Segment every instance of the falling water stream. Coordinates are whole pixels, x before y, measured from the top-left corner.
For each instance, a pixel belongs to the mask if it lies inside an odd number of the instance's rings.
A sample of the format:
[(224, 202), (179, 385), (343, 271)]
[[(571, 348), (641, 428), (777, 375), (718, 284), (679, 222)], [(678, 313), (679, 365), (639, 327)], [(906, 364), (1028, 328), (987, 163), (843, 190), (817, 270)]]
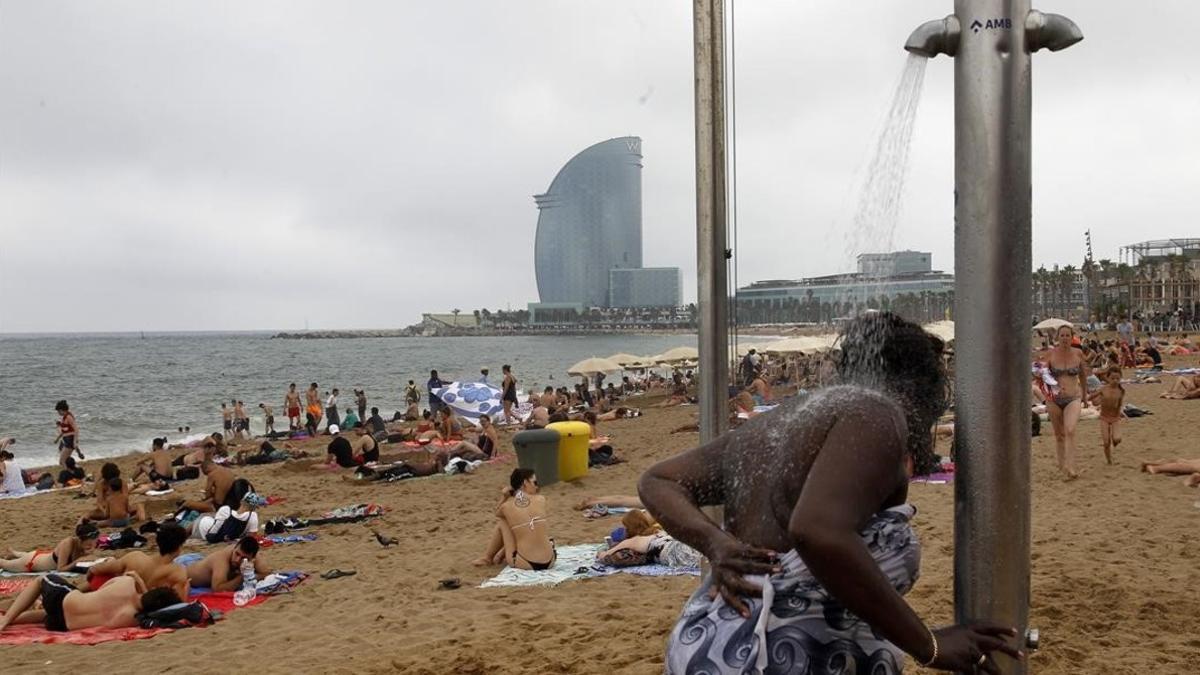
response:
[[(849, 263), (853, 265), (859, 253), (885, 253), (893, 250), (895, 232), (901, 210), (904, 185), (909, 166), (909, 153), (928, 58), (910, 54), (895, 89), (889, 109), (875, 144), (859, 193), (852, 223), (846, 234), (845, 251)], [(840, 301), (866, 302), (866, 297), (852, 298), (848, 297)], [(889, 270), (878, 270), (874, 276), (887, 276)]]

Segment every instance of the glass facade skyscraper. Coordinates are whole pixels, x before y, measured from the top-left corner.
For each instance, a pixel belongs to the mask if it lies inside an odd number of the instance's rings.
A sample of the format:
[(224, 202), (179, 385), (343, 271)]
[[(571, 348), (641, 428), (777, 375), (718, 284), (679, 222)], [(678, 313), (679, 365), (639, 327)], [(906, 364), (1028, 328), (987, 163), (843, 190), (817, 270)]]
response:
[(535, 247), (535, 272), (541, 303), (576, 303), (586, 306), (607, 307), (609, 300), (609, 270), (616, 268), (640, 268), (642, 264), (641, 138), (631, 136), (612, 139), (590, 146), (572, 158), (556, 175), (547, 191), (534, 197), (539, 210)]

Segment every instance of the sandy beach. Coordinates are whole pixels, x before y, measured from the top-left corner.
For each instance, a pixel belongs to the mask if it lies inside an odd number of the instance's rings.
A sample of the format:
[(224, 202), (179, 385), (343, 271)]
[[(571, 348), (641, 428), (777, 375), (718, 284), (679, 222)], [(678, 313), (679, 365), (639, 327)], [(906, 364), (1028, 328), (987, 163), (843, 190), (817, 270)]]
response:
[[(475, 568), (470, 562), (481, 553), (499, 492), (515, 464), (507, 432), (501, 445), (508, 460), (484, 465), (474, 474), (365, 485), (347, 482), (338, 474), (308, 470), (302, 462), (241, 469), (260, 491), (286, 498), (263, 511), (266, 518), (311, 514), (347, 504), (374, 502), (390, 508), (386, 516), (366, 523), (315, 527), (317, 542), (273, 546), (265, 554), (272, 567), (318, 573), (334, 568), (358, 570), (356, 576), (328, 581), (314, 575), (288, 595), (233, 613), (213, 627), (182, 630), (150, 639), (93, 646), (31, 645), (3, 648), (5, 668), (17, 673), (94, 669), (100, 663), (119, 663), (122, 669), (182, 673), (233, 671), (276, 672), (535, 673), (660, 673), (664, 641), (685, 598), (698, 583), (695, 577), (644, 578), (628, 575), (570, 581), (548, 588), (478, 588), (500, 568)], [(1139, 473), (1138, 460), (1200, 455), (1192, 425), (1200, 419), (1200, 401), (1158, 400), (1163, 385), (1127, 385), (1128, 401), (1151, 410), (1154, 415), (1127, 421), (1115, 466), (1105, 467), (1095, 420), (1080, 423), (1082, 478), (1063, 484), (1054, 467), (1054, 442), (1049, 430), (1034, 440), (1033, 625), (1042, 631), (1042, 648), (1032, 656), (1031, 673), (1192, 673), (1200, 653), (1200, 546), (1195, 537), (1200, 491), (1184, 487), (1181, 479)], [(584, 495), (632, 493), (637, 478), (649, 465), (697, 442), (696, 433), (670, 435), (668, 431), (693, 419), (695, 408), (648, 409), (644, 417), (602, 424), (629, 463), (593, 470), (583, 481), (546, 487), (552, 518), (549, 529), (559, 545), (601, 542), (617, 519), (586, 520), (571, 506)], [(952, 620), (953, 485), (913, 485), (909, 499), (919, 508), (916, 523), (925, 548), (922, 577), (909, 599), (925, 620), (940, 625)], [(49, 545), (64, 536), (89, 502), (63, 492), (0, 502), (0, 544), (17, 548)], [(399, 546), (384, 549), (373, 539), (373, 528), (400, 539)], [(161, 516), (171, 509), (173, 495), (151, 506), (151, 516)], [(461, 590), (438, 590), (438, 579), (461, 577)], [(185, 497), (201, 490), (201, 480), (183, 484)], [(117, 461), (129, 476), (137, 457)], [(297, 447), (323, 451), (324, 440)], [(185, 551), (212, 550), (191, 541)], [(88, 472), (98, 472), (99, 462), (87, 462)], [(1173, 358), (1169, 365), (1194, 365)]]

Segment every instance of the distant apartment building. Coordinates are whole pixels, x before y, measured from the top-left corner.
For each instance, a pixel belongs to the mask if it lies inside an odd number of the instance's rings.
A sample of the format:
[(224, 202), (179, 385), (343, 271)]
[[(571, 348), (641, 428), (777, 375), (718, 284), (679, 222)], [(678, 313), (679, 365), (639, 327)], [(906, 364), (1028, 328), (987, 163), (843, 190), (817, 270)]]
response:
[(656, 267), (654, 268), (622, 269), (612, 269), (609, 273), (609, 306), (613, 308), (675, 307), (681, 304), (682, 278), (680, 269), (673, 267)]
[(758, 281), (737, 290), (738, 303), (757, 303), (794, 299), (810, 302), (858, 305), (873, 300), (877, 303), (883, 298), (890, 300), (905, 294), (945, 294), (954, 291), (954, 275), (932, 269), (932, 254), (928, 252), (902, 251), (892, 253), (859, 255), (858, 260), (858, 271), (854, 272), (791, 280)]

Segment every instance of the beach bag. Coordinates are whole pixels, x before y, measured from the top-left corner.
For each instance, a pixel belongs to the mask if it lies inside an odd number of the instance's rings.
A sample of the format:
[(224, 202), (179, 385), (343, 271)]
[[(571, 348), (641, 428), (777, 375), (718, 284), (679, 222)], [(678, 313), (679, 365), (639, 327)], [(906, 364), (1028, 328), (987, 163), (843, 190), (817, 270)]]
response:
[(195, 601), (191, 602), (182, 602), (148, 613), (140, 613), (136, 616), (142, 628), (168, 628), (175, 629), (213, 624), (218, 617), (201, 602)]

